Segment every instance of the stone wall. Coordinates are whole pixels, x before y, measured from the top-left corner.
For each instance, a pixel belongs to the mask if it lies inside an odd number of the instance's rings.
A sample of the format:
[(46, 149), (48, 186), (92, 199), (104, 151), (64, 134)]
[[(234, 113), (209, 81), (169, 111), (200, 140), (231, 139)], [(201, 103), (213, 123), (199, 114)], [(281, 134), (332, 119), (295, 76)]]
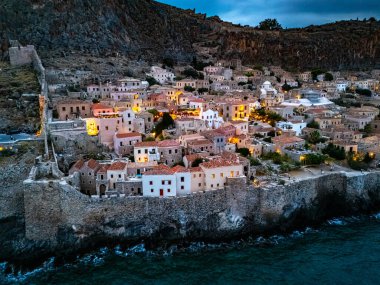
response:
[(42, 243), (48, 248), (47, 252), (58, 254), (72, 252), (96, 244), (103, 244), (107, 242), (129, 242), (141, 240), (162, 241), (166, 242), (188, 240), (220, 240), (240, 237), (245, 235), (287, 230), (297, 227), (302, 227), (323, 221), (330, 217), (365, 212), (380, 209), (380, 173), (355, 174), (335, 173), (283, 186), (268, 188), (256, 188), (244, 186), (237, 179), (236, 184), (231, 180), (225, 190), (207, 191), (184, 197), (166, 198), (131, 197), (104, 199), (93, 199), (80, 193), (64, 181), (58, 181), (27, 183), (24, 192), (25, 216), (25, 238), (31, 242)]

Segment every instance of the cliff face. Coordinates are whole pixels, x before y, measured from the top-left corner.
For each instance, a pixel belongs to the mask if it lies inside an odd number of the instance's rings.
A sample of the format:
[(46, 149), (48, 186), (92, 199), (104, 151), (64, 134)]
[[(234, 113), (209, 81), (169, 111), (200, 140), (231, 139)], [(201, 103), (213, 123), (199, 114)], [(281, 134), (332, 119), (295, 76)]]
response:
[(279, 232), (320, 223), (331, 217), (364, 213), (380, 209), (380, 173), (354, 174), (335, 173), (312, 179), (268, 189), (254, 189), (242, 184), (237, 184), (218, 191), (209, 191), (185, 197), (160, 199), (156, 198), (136, 197), (94, 200), (82, 194), (63, 181), (39, 182), (25, 185), (23, 199), (18, 203), (24, 206), (24, 211), (16, 212), (5, 209), (0, 218), (1, 229), (5, 230), (0, 236), (0, 240), (3, 245), (0, 249), (0, 260), (4, 259), (22, 262), (47, 258), (53, 255), (60, 256), (111, 243), (120, 243), (125, 244), (142, 241), (152, 244), (200, 240), (220, 241), (227, 239), (240, 238), (245, 235)]
[(18, 39), (25, 43), (36, 45), (43, 56), (58, 57), (72, 52), (105, 56), (121, 53), (133, 59), (158, 60), (168, 56), (181, 61), (190, 61), (194, 55), (207, 58), (241, 58), (245, 63), (260, 64), (279, 64), (285, 67), (302, 69), (311, 67), (342, 68), (359, 68), (380, 66), (380, 23), (352, 21), (300, 29), (293, 29), (276, 32), (256, 30), (252, 28), (242, 27), (223, 22), (216, 17), (207, 18), (203, 15), (179, 9), (150, 0), (111, 0), (107, 1), (95, 0), (76, 0), (60, 1), (22, 0), (18, 1), (4, 0), (0, 5), (0, 56), (5, 54), (8, 47), (7, 39)]

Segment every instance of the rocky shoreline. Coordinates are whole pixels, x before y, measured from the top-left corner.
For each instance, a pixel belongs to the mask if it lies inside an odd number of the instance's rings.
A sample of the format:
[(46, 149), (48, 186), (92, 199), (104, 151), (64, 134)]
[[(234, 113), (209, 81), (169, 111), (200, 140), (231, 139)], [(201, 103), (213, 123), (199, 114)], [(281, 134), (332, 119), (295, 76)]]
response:
[[(164, 199), (139, 197), (94, 200), (82, 194), (64, 181), (52, 181), (26, 184), (15, 191), (17, 198), (1, 200), (0, 233), (0, 260), (25, 266), (34, 266), (54, 255), (58, 259), (66, 259), (102, 246), (114, 246), (118, 244), (129, 246), (142, 242), (149, 248), (174, 244), (185, 245), (193, 241), (216, 242), (235, 240), (250, 236), (277, 234), (320, 224), (333, 217), (372, 213), (380, 210), (380, 172), (364, 173), (342, 173), (329, 174), (273, 188), (255, 188), (242, 185), (232, 185), (223, 190), (205, 192), (186, 197)], [(13, 207), (4, 207), (8, 203), (12, 203)]]

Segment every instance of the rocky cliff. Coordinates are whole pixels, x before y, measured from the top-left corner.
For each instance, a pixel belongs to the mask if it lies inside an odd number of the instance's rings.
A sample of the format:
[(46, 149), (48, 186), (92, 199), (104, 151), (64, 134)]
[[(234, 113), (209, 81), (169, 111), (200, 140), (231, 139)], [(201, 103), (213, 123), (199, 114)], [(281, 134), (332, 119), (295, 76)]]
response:
[(259, 64), (277, 64), (290, 69), (302, 69), (316, 67), (322, 67), (335, 69), (368, 68), (380, 65), (380, 22), (372, 21), (349, 21), (300, 29), (290, 29), (279, 31), (261, 31), (224, 22), (216, 17), (211, 17), (188, 10), (182, 10), (150, 0), (111, 0), (107, 1), (95, 0), (70, 0), (66, 1), (54, 0), (47, 1), (35, 0), (22, 0), (18, 1), (6, 0), (0, 3), (0, 55), (5, 55), (8, 47), (8, 39), (19, 39), (24, 43), (36, 45), (43, 56), (60, 57), (71, 53), (106, 56), (122, 54), (134, 59), (143, 59), (149, 61), (158, 61), (165, 57), (170, 57), (180, 61), (189, 61), (196, 55), (202, 58), (241, 58), (244, 63)]
[[(0, 232), (0, 259), (22, 262), (47, 258), (52, 255), (60, 256), (75, 254), (79, 251), (92, 249), (97, 246), (120, 243), (125, 244), (144, 241), (148, 244), (195, 241), (193, 240), (212, 241), (240, 238), (245, 235), (279, 232), (317, 224), (331, 217), (371, 212), (380, 209), (380, 173), (349, 174), (335, 173), (282, 186), (267, 188), (254, 188), (239, 184), (234, 185), (221, 190), (195, 194), (191, 196), (175, 198), (157, 198), (135, 197), (107, 199), (92, 199), (80, 193), (64, 181), (39, 181), (25, 184), (23, 195), (13, 199), (14, 205), (21, 205), (20, 211), (15, 211), (3, 205), (0, 220), (2, 232)], [(5, 205), (10, 199), (5, 199), (0, 202)]]

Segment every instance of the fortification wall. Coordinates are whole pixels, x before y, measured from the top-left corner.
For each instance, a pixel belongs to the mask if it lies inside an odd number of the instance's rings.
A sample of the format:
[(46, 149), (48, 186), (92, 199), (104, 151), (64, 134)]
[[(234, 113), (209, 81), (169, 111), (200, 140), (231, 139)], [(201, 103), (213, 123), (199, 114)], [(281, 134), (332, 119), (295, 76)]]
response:
[(109, 241), (117, 242), (145, 240), (162, 241), (201, 240), (220, 240), (239, 237), (243, 235), (286, 230), (300, 226), (305, 226), (319, 222), (336, 215), (345, 215), (379, 209), (380, 201), (380, 173), (357, 174), (348, 176), (343, 173), (336, 173), (273, 188), (255, 188), (240, 184), (232, 185), (223, 190), (209, 191), (184, 197), (166, 198), (133, 197), (102, 199), (92, 199), (82, 194), (64, 181), (56, 181), (32, 183), (27, 184), (24, 193), (25, 217), (25, 234), (28, 241), (49, 245), (50, 250), (55, 253), (73, 251)]

